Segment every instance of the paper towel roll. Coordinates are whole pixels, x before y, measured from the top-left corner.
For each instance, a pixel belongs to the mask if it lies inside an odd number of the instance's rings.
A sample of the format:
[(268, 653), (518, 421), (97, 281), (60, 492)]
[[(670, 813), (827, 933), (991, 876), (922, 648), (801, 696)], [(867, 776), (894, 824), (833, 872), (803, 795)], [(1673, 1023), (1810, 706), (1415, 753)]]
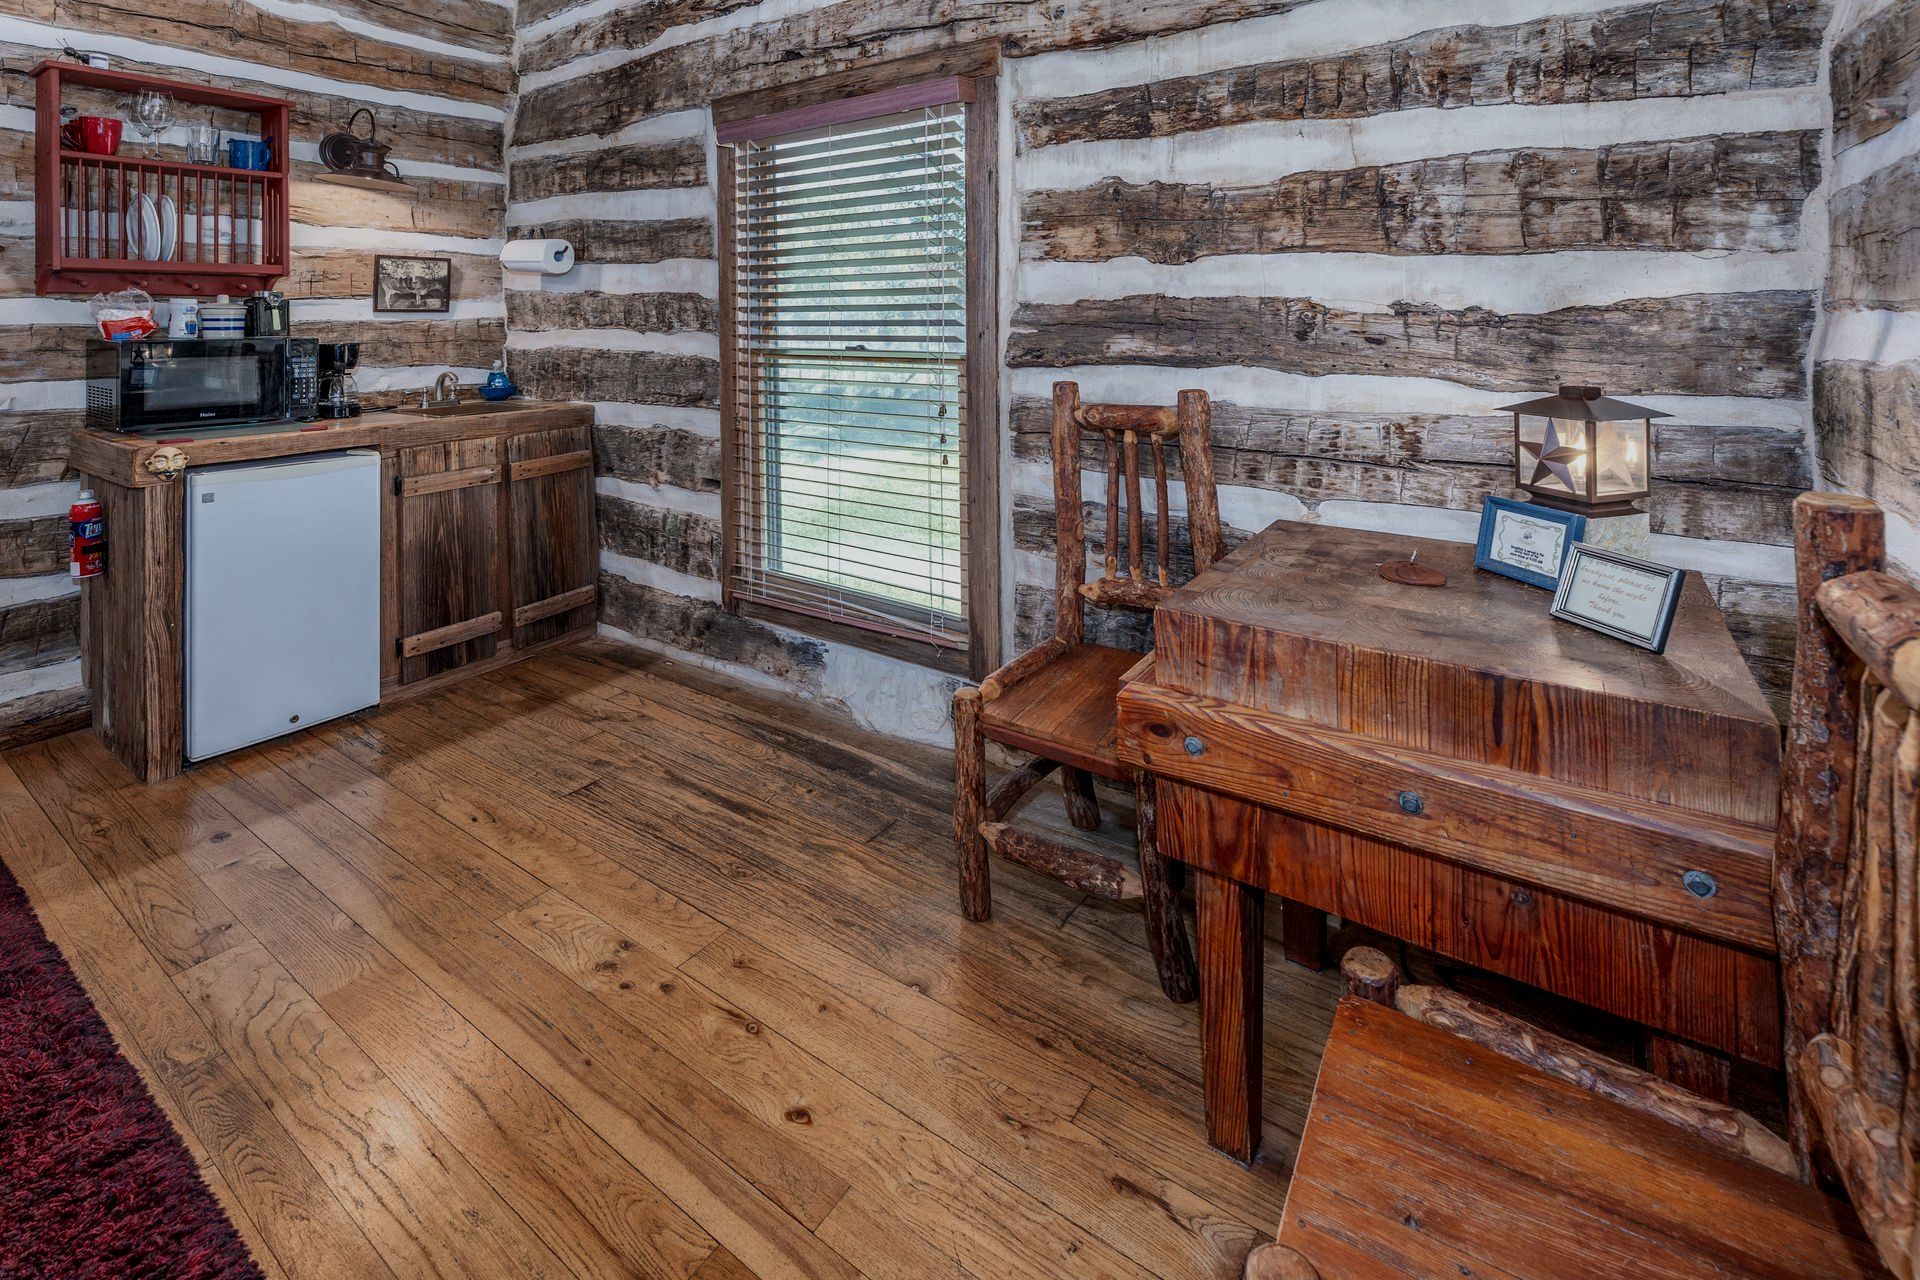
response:
[(510, 271), (530, 272), (548, 275), (563, 275), (574, 267), (575, 251), (570, 242), (563, 239), (508, 240), (501, 251), (500, 260), (503, 268)]

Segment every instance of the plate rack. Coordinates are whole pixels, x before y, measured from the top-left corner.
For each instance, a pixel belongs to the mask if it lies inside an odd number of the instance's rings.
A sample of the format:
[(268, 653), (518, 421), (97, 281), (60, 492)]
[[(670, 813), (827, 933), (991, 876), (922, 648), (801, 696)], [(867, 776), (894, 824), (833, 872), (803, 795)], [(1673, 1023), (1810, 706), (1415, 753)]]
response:
[[(85, 294), (136, 286), (157, 297), (240, 295), (269, 287), (289, 272), (289, 101), (62, 61), (37, 64), (35, 166), (37, 294)], [(248, 131), (270, 142), (271, 167), (265, 171), (196, 164), (166, 153), (155, 159), (136, 154), (144, 145), (129, 125), (116, 156), (64, 147), (61, 134), (61, 104), (77, 97), (99, 106), (98, 114), (120, 114), (111, 104), (148, 88), (166, 90), (180, 106), (182, 119), (203, 114), (248, 117)]]

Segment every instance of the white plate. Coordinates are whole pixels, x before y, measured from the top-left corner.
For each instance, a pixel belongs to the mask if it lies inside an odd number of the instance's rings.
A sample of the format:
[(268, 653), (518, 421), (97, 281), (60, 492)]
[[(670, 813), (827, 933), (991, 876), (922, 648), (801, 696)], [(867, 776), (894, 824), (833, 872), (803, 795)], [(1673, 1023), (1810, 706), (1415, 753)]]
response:
[(172, 261), (176, 255), (179, 224), (177, 207), (170, 196), (164, 194), (159, 199), (158, 206), (160, 225), (160, 245), (159, 256), (161, 260)]
[(153, 198), (142, 192), (139, 198), (140, 220), (139, 254), (145, 260), (158, 260), (163, 256), (160, 217)]

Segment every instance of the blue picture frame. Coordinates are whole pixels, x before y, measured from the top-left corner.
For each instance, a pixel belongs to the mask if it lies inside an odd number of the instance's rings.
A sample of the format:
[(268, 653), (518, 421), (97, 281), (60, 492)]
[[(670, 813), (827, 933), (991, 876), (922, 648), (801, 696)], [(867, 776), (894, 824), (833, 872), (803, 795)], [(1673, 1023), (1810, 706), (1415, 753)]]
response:
[[(1484, 501), (1475, 555), (1475, 567), (1551, 591), (1556, 590), (1574, 544), (1584, 537), (1586, 517), (1540, 505), (1489, 495)], [(1546, 532), (1549, 545), (1537, 545)], [(1550, 534), (1541, 526), (1552, 526)]]

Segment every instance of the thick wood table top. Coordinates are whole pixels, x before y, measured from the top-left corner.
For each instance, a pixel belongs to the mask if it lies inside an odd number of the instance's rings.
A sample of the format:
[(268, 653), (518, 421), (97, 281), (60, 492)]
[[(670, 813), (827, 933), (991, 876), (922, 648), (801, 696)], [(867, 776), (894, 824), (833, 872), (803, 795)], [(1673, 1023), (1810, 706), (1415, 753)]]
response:
[(385, 450), (486, 436), (510, 435), (593, 423), (593, 406), (584, 403), (516, 401), (507, 409), (469, 414), (430, 416), (402, 411), (370, 412), (354, 418), (287, 427), (267, 432), (256, 429), (130, 435), (83, 428), (74, 430), (71, 463), (81, 473), (132, 488), (167, 482), (145, 469), (147, 461), (161, 447), (176, 447), (186, 454), (189, 467), (344, 449), (379, 448)]
[[(1472, 546), (1282, 520), (1260, 533), (1162, 603), (1156, 617), (1154, 684), (1399, 746), (1506, 768), (1770, 828), (1775, 820), (1780, 729), (1702, 580), (1688, 573), (1667, 651), (1659, 656), (1549, 616), (1550, 593), (1473, 567)], [(1450, 581), (1435, 589), (1382, 580), (1378, 566), (1418, 550), (1420, 562), (1444, 570)]]
[(1337, 1010), (1278, 1235), (1327, 1277), (1355, 1280), (1496, 1276), (1522, 1280), (1595, 1280), (1626, 1275), (1801, 1280), (1884, 1275), (1847, 1207), (1793, 1180), (1707, 1146), (1686, 1133), (1388, 1009), (1347, 999)]

